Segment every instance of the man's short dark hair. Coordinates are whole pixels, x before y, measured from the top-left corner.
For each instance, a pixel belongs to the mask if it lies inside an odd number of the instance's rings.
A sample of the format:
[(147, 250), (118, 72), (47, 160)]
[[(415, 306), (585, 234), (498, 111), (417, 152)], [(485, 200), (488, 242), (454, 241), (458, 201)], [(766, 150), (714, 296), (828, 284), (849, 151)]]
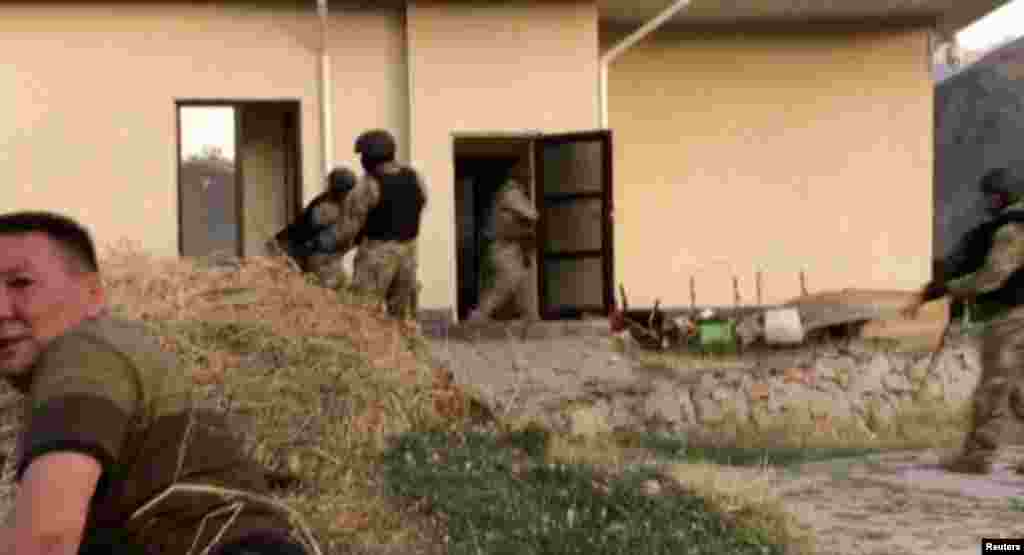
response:
[(0, 235), (39, 233), (45, 234), (59, 246), (77, 270), (87, 272), (97, 272), (99, 267), (95, 246), (89, 232), (81, 225), (69, 217), (54, 213), (38, 211), (23, 211), (0, 215)]

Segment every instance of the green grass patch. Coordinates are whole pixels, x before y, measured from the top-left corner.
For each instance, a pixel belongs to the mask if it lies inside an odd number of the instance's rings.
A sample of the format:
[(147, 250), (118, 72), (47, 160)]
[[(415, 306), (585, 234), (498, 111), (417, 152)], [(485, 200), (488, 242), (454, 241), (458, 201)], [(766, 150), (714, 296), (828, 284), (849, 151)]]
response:
[(1009, 506), (1011, 510), (1019, 512), (1024, 512), (1024, 498), (1016, 497), (1009, 499)]
[[(546, 440), (543, 432), (530, 429), (502, 436), (479, 432), (452, 434), (437, 432), (403, 434), (383, 456), (387, 491), (398, 498), (423, 502), (446, 523), (450, 554), (625, 554), (685, 553), (694, 554), (784, 554), (784, 547), (771, 543), (763, 531), (738, 526), (710, 508), (705, 499), (684, 491), (670, 479), (645, 466), (610, 474), (590, 465), (550, 462), (545, 458)], [(651, 483), (666, 484), (651, 492)]]
[(858, 447), (756, 447), (722, 446), (718, 447), (689, 445), (686, 436), (682, 435), (655, 433), (642, 434), (634, 440), (638, 446), (648, 449), (661, 458), (680, 462), (707, 463), (736, 466), (766, 465), (777, 466), (792, 466), (806, 463), (876, 454), (882, 452), (880, 448)]

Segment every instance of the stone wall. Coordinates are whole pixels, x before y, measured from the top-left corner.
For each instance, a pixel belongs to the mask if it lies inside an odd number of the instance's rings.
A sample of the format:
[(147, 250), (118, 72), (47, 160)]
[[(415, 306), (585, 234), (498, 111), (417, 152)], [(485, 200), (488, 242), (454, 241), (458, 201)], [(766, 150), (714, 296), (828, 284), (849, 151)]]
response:
[(592, 391), (587, 401), (565, 411), (562, 424), (581, 435), (610, 430), (710, 431), (726, 440), (738, 434), (807, 427), (824, 433), (857, 433), (870, 438), (889, 426), (900, 412), (926, 409), (948, 415), (963, 414), (980, 373), (980, 362), (975, 339), (950, 338), (929, 375), (931, 353), (905, 353), (874, 343), (859, 341), (836, 345), (822, 345), (753, 360), (753, 365), (742, 368), (666, 373), (649, 381), (646, 387)]

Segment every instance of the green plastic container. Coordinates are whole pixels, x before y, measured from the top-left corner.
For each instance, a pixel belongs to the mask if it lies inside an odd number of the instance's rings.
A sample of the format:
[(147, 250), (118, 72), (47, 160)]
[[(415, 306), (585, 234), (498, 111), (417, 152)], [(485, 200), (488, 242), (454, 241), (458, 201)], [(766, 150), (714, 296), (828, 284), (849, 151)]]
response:
[(697, 323), (698, 336), (701, 349), (706, 352), (721, 353), (732, 353), (737, 351), (737, 341), (733, 322), (725, 320), (715, 319), (709, 319)]

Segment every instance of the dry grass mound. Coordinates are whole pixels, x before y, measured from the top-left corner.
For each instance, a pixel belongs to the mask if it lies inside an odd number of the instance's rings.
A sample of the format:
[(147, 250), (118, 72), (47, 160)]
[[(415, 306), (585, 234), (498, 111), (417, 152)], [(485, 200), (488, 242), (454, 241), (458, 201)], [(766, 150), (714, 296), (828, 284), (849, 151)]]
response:
[(814, 552), (814, 539), (810, 530), (800, 522), (797, 516), (785, 507), (780, 495), (772, 486), (776, 471), (764, 467), (757, 469), (731, 468), (709, 463), (672, 464), (667, 473), (684, 487), (705, 499), (713, 509), (726, 516), (730, 520), (748, 528), (765, 532), (771, 541), (786, 545), (789, 553), (802, 555)]
[(401, 347), (402, 329), (364, 299), (316, 286), (313, 278), (300, 273), (283, 258), (250, 257), (242, 261), (223, 262), (153, 257), (129, 245), (122, 245), (104, 252), (103, 271), (112, 307), (119, 315), (150, 321), (201, 321), (213, 324), (238, 323), (263, 325), (280, 337), (297, 338), (316, 336), (347, 341), (376, 367), (390, 369), (410, 377), (418, 376), (423, 369), (422, 362), (411, 349)]

